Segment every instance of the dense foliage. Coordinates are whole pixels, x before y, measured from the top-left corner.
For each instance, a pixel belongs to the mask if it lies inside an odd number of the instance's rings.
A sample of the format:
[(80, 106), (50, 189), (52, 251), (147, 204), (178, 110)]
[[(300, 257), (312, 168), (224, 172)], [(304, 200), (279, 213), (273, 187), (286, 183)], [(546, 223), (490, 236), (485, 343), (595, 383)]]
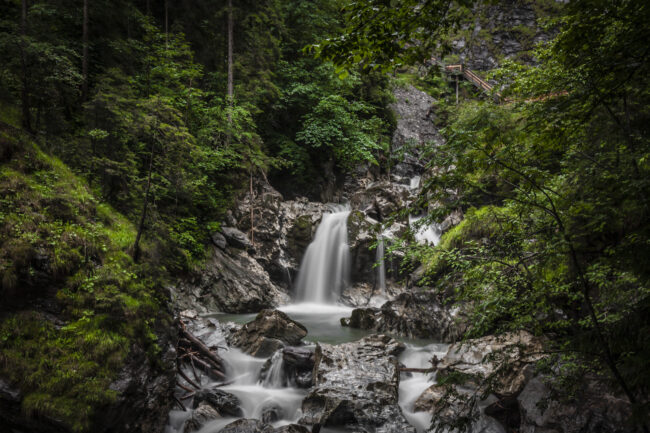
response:
[[(158, 362), (155, 325), (167, 320), (162, 288), (171, 280), (201, 264), (207, 245), (237, 193), (247, 186), (251, 178), (271, 179), (292, 195), (306, 185), (318, 193), (318, 175), (325, 165), (340, 173), (360, 162), (376, 163), (390, 128), (388, 78), (354, 71), (346, 80), (340, 79), (333, 66), (302, 53), (302, 47), (342, 28), (338, 1), (237, 1), (207, 0), (191, 3), (160, 1), (120, 1), (16, 0), (0, 2), (0, 198), (0, 296), (10, 301), (0, 303), (0, 375), (24, 392), (23, 412), (56, 420), (77, 431), (90, 430), (98, 409), (114, 401), (116, 394), (107, 387), (128, 360), (149, 354), (148, 362)], [(229, 65), (228, 44), (234, 51)]]
[(438, 248), (417, 248), (412, 255), (426, 266), (428, 283), (443, 290), (453, 289), (455, 300), (470, 306), (472, 328), (469, 336), (523, 329), (548, 337), (548, 353), (553, 355), (550, 371), (563, 398), (580, 394), (584, 376), (602, 378), (634, 405), (636, 423), (648, 423), (650, 382), (648, 373), (650, 322), (650, 256), (649, 157), (650, 54), (647, 45), (638, 42), (650, 38), (650, 11), (644, 1), (616, 2), (571, 1), (553, 25), (559, 30), (558, 37), (537, 49), (538, 66), (528, 66), (508, 63), (494, 75), (504, 85), (501, 103), (468, 101), (452, 111), (445, 145), (430, 149), (435, 174), (429, 178), (419, 205), (436, 204), (432, 219), (440, 219), (453, 210), (462, 209), (466, 218), (443, 236)]

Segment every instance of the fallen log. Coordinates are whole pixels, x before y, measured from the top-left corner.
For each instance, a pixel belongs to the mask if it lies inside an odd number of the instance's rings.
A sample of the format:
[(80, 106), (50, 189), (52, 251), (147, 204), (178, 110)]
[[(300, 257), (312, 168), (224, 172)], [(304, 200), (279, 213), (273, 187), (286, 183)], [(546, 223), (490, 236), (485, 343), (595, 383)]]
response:
[(192, 344), (192, 346), (204, 356), (209, 359), (213, 361), (222, 368), (223, 365), (223, 360), (217, 355), (213, 352), (201, 341), (186, 330), (184, 325), (181, 320), (181, 335)]

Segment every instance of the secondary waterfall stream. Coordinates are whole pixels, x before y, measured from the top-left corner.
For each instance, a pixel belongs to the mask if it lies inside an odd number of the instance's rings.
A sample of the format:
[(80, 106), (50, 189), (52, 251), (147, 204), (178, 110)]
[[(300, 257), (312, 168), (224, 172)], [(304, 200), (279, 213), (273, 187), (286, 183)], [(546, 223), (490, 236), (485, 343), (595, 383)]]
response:
[[(304, 256), (296, 283), (297, 303), (277, 308), (306, 327), (308, 331), (306, 348), (313, 350), (316, 343), (340, 344), (358, 340), (371, 332), (342, 326), (339, 319), (350, 316), (353, 308), (337, 304), (341, 291), (349, 281), (349, 255), (347, 233), (347, 220), (350, 208), (339, 206), (324, 214), (312, 242), (308, 247)], [(200, 384), (203, 389), (217, 388), (238, 397), (243, 417), (259, 419), (276, 427), (297, 422), (302, 416), (301, 405), (309, 390), (296, 387), (284, 374), (282, 351), (276, 352), (267, 359), (254, 357), (232, 347), (218, 352), (226, 363), (226, 383), (212, 381), (206, 376), (201, 376)], [(431, 416), (427, 413), (413, 411), (415, 401), (431, 383), (430, 375), (421, 373), (403, 374), (399, 389), (399, 405), (407, 420), (420, 432), (424, 432), (430, 424)], [(406, 366), (418, 368), (428, 367), (428, 362), (434, 354), (441, 356), (448, 345), (431, 342), (401, 339), (406, 345), (406, 349), (399, 357), (399, 361)], [(171, 410), (166, 433), (183, 433), (185, 424), (192, 416), (192, 411)], [(232, 314), (214, 313), (203, 318), (223, 324), (230, 322), (245, 324), (254, 318), (256, 314)], [(210, 346), (227, 346), (221, 325), (206, 328), (200, 337)], [(376, 251), (378, 287), (385, 296), (384, 241), (380, 235)], [(217, 433), (237, 418), (225, 417), (209, 421), (200, 428), (199, 433)], [(334, 433), (340, 431), (322, 428), (321, 433)], [(192, 399), (183, 402), (192, 408)]]

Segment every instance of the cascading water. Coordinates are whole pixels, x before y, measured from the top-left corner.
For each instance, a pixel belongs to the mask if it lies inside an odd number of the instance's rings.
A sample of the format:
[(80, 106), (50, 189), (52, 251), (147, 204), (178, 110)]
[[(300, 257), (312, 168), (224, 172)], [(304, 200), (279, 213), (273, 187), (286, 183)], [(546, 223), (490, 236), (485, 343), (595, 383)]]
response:
[(378, 236), (377, 242), (376, 253), (376, 263), (378, 263), (376, 270), (377, 276), (377, 289), (379, 289), (381, 295), (386, 296), (386, 278), (384, 256), (385, 252), (384, 251), (385, 246), (383, 234)]
[(351, 209), (347, 207), (339, 206), (331, 213), (325, 213), (315, 235), (314, 239), (308, 248), (302, 261), (296, 284), (297, 292), (298, 301), (322, 304), (335, 302), (349, 280), (350, 258), (347, 235), (347, 219)]
[(414, 235), (417, 242), (425, 244), (437, 245), (439, 243), (442, 232), (439, 225), (435, 223), (431, 225), (421, 225), (416, 223), (424, 216), (409, 216), (409, 226), (414, 229)]

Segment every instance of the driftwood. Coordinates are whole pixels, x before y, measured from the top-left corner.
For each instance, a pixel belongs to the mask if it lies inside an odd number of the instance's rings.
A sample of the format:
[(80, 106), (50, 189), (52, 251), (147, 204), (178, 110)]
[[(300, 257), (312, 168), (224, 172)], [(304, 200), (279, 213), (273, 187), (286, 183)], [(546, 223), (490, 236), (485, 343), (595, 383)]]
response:
[[(197, 372), (197, 368), (214, 380), (224, 381), (226, 377), (223, 359), (217, 355), (212, 348), (207, 347), (203, 342), (186, 329), (185, 323), (181, 320), (178, 320), (179, 332), (179, 338), (177, 342), (177, 373), (191, 386), (186, 386), (181, 383), (176, 384), (188, 393), (181, 400), (193, 394), (195, 390), (201, 389), (201, 383), (200, 376)], [(187, 364), (191, 370), (195, 380), (192, 380), (182, 369), (183, 364)]]
[(224, 361), (217, 355), (213, 352), (201, 341), (186, 330), (185, 326), (182, 321), (180, 321), (181, 327), (180, 331), (182, 336), (183, 337), (190, 342), (192, 347), (194, 348), (204, 356), (209, 359), (215, 362), (217, 365), (222, 366)]

